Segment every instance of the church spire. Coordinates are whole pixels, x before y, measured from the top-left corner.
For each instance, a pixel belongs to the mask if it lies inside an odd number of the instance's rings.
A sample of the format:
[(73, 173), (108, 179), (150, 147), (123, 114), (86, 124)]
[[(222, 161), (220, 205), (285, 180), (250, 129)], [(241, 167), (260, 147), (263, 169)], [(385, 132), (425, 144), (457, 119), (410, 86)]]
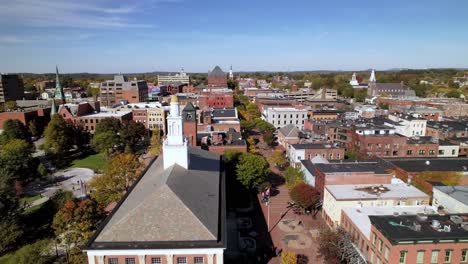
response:
[(375, 83), (376, 82), (376, 78), (374, 69), (372, 69), (371, 75), (369, 81), (370, 82), (374, 82)]
[(65, 103), (65, 98), (62, 86), (61, 87), (59, 75), (58, 66), (56, 66), (56, 87), (54, 95), (54, 99), (60, 99), (63, 104)]
[(230, 67), (229, 75), (229, 79), (233, 79), (234, 78), (233, 74), (232, 65)]

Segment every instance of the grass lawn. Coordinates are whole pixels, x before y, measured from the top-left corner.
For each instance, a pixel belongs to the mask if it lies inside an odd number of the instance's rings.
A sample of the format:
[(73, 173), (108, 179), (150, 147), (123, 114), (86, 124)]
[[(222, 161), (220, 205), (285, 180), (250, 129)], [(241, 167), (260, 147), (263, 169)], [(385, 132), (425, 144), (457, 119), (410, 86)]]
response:
[(30, 203), (41, 198), (41, 196), (39, 194), (37, 195), (24, 197), (20, 199), (20, 203), (22, 204), (26, 203)]
[(104, 171), (107, 164), (107, 161), (104, 153), (99, 153), (91, 155), (90, 155), (84, 158), (73, 160), (70, 167), (73, 168), (87, 168), (100, 172)]

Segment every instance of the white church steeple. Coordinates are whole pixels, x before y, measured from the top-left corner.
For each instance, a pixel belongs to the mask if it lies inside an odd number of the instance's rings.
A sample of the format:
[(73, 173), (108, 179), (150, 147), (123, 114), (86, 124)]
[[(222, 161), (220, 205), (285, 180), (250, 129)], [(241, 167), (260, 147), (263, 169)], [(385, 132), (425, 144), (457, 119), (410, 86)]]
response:
[(232, 65), (231, 65), (229, 73), (229, 79), (232, 79), (230, 80), (234, 79), (232, 67)]
[(376, 82), (376, 78), (374, 69), (372, 69), (371, 75), (369, 81), (370, 82), (374, 82), (375, 83)]
[(352, 77), (349, 83), (353, 86), (358, 86), (359, 84), (359, 82), (357, 80), (356, 73), (353, 73)]
[(170, 113), (167, 119), (168, 133), (163, 145), (163, 149), (164, 169), (168, 168), (176, 163), (188, 170), (189, 160), (188, 147), (187, 142), (184, 138), (183, 129), (183, 120), (180, 114), (178, 99), (176, 95), (171, 96)]

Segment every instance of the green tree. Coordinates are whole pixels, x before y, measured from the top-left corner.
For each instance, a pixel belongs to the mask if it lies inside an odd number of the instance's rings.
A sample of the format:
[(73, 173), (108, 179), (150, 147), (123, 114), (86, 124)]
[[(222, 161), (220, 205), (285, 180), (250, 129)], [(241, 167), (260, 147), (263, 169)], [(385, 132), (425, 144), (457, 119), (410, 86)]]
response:
[(29, 121), (28, 125), (29, 131), (31, 135), (31, 136), (36, 137), (40, 136), (40, 132), (35, 120), (30, 120), (32, 121)]
[(121, 126), (119, 133), (122, 143), (126, 146), (125, 147), (131, 151), (131, 153), (134, 153), (136, 144), (142, 140), (146, 135), (147, 137), (147, 131), (143, 124), (130, 120), (130, 121), (123, 122), (125, 123)]
[(57, 114), (52, 116), (52, 118), (44, 132), (44, 137), (45, 141), (43, 146), (46, 151), (54, 154), (59, 156), (64, 154), (68, 152), (72, 147), (74, 142), (73, 135), (73, 130), (71, 127), (60, 115)]
[(5, 161), (3, 165), (8, 172), (15, 180), (23, 180), (27, 179), (31, 177), (31, 172), (35, 172), (37, 168), (37, 164), (33, 160), (32, 154), (34, 151), (34, 146), (24, 140), (18, 139), (13, 139), (3, 146), (1, 154), (1, 158)]
[(244, 153), (239, 157), (239, 162), (236, 167), (237, 179), (247, 188), (251, 189), (255, 188), (265, 181), (270, 172), (268, 163), (263, 157), (259, 156), (249, 153)]
[(295, 168), (295, 167), (290, 166), (284, 171), (283, 175), (285, 179), (286, 183), (289, 188), (292, 188), (298, 184), (304, 182), (304, 174), (299, 168)]
[(8, 170), (4, 166), (6, 162), (0, 159), (0, 228), (0, 255), (6, 251), (11, 249), (15, 244), (23, 233), (23, 232), (19, 224), (18, 211), (18, 204), (15, 191), (13, 178)]
[(283, 168), (288, 162), (288, 160), (286, 159), (282, 150), (276, 150), (274, 151), (273, 151), (271, 156), (268, 159), (269, 162), (280, 168)]
[(118, 134), (120, 131), (122, 126), (121, 121), (115, 118), (109, 117), (110, 118), (105, 118), (103, 119), (96, 125), (95, 134), (99, 134), (105, 132), (112, 132), (116, 134)]
[(120, 139), (118, 135), (117, 134), (110, 131), (106, 131), (99, 133), (95, 134), (91, 141), (91, 145), (94, 150), (101, 153), (105, 153), (108, 158), (110, 156), (109, 155), (114, 148), (114, 147), (120, 143)]
[(116, 202), (120, 200), (122, 196), (126, 193), (131, 185), (137, 180), (140, 175), (140, 171), (139, 170), (141, 165), (138, 159), (138, 157), (132, 154), (125, 153), (117, 155), (110, 160), (105, 174), (94, 178), (93, 179), (90, 184), (95, 191), (91, 193), (91, 197), (96, 200), (100, 204), (105, 206), (112, 202)]
[(12, 111), (17, 110), (18, 108), (16, 101), (12, 100), (13, 101), (6, 101), (5, 104), (5, 108)]
[(367, 95), (367, 91), (365, 90), (359, 90), (354, 92), (354, 98), (355, 98), (357, 102), (364, 102), (365, 99)]
[(460, 98), (461, 92), (459, 90), (455, 89), (451, 89), (446, 95), (447, 97), (452, 98)]
[(0, 136), (0, 143), (3, 145), (9, 142), (10, 140), (15, 139), (21, 139), (26, 141), (29, 142), (31, 141), (30, 134), (27, 127), (20, 121), (15, 119), (7, 119), (3, 124), (3, 131), (1, 135)]
[(264, 142), (270, 146), (273, 146), (275, 142), (275, 137), (273, 132), (271, 131), (265, 131), (262, 136)]

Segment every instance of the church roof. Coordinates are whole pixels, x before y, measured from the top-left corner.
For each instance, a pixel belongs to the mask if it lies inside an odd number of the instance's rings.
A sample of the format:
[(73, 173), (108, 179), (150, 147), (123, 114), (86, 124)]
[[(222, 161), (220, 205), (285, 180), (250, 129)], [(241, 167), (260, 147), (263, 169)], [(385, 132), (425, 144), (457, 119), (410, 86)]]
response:
[(217, 247), (223, 246), (225, 217), (224, 213), (225, 207), (224, 180), (221, 173), (221, 159), (219, 155), (196, 148), (189, 148), (189, 170), (176, 164), (164, 170), (163, 157), (159, 157), (148, 169), (122, 200), (106, 220), (87, 245), (87, 249), (108, 249), (143, 248), (184, 248)]
[(184, 112), (187, 111), (196, 111), (196, 109), (192, 103), (190, 101), (184, 108), (183, 110)]
[(215, 66), (213, 70), (210, 73), (209, 71), (208, 77), (226, 77), (226, 72), (225, 74), (219, 66)]

